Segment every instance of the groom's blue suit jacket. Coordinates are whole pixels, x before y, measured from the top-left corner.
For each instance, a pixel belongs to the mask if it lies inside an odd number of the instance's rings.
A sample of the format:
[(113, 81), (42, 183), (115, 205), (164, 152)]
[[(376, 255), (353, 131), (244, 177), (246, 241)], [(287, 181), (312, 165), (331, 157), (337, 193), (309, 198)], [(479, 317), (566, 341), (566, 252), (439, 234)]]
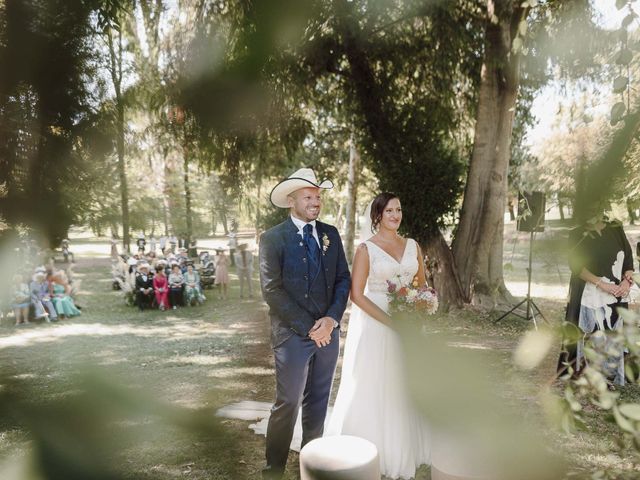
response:
[[(316, 228), (321, 247), (328, 240), (328, 246), (321, 250), (321, 267), (324, 271), (322, 277), (326, 283), (326, 289), (320, 289), (327, 298), (317, 299), (311, 298), (309, 288), (309, 270), (307, 252), (297, 228), (290, 217), (282, 223), (264, 232), (261, 237), (259, 250), (261, 287), (264, 298), (269, 307), (272, 329), (271, 341), (274, 348), (295, 334), (305, 337), (318, 319), (324, 316), (330, 317), (340, 322), (347, 304), (351, 281), (350, 274), (340, 236), (336, 228), (316, 220)], [(326, 311), (317, 313), (317, 304), (327, 305)]]

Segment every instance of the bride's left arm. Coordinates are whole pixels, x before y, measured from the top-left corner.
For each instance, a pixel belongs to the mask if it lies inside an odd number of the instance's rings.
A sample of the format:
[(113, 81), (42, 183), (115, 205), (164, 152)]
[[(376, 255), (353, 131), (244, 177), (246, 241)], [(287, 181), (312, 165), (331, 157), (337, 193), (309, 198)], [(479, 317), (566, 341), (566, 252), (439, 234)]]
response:
[(418, 287), (422, 287), (426, 285), (426, 278), (424, 264), (424, 257), (421, 250), (420, 245), (416, 242), (417, 251), (418, 269), (416, 275), (416, 279), (418, 283)]

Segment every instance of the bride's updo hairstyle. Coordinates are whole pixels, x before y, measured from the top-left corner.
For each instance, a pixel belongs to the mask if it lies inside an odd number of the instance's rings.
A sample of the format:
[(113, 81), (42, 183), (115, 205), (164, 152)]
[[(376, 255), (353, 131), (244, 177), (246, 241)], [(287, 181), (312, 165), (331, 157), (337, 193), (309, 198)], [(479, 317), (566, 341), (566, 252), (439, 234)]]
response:
[(372, 202), (371, 207), (370, 215), (371, 221), (371, 231), (375, 234), (378, 229), (380, 223), (382, 219), (383, 213), (386, 207), (390, 200), (395, 199), (399, 197), (393, 193), (387, 192), (382, 192), (376, 196)]

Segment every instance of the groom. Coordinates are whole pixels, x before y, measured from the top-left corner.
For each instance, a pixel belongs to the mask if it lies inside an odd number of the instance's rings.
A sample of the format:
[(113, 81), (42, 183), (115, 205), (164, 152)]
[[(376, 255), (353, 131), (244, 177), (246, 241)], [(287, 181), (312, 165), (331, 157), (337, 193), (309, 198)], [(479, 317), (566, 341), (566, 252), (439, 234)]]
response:
[(271, 202), (277, 207), (290, 209), (290, 217), (282, 223), (268, 230), (261, 236), (259, 253), (261, 286), (264, 299), (268, 305), (272, 328), (271, 341), (275, 359), (276, 375), (276, 401), (272, 408), (267, 430), (266, 447), (267, 466), (263, 473), (263, 478), (281, 478), (284, 472), (294, 428), (300, 406), (302, 405), (303, 446), (310, 441), (322, 436), (330, 391), (339, 351), (339, 326), (348, 298), (351, 280), (340, 236), (335, 227), (317, 221), (320, 211), (322, 190), (333, 188), (333, 182), (326, 180), (319, 184), (312, 169), (302, 168), (275, 186), (271, 193)]

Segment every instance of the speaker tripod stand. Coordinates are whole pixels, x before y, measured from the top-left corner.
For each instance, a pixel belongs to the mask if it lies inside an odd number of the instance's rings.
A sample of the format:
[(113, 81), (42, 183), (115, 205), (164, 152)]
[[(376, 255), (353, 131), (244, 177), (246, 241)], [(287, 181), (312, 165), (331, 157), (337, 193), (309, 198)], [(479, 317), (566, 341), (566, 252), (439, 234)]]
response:
[[(496, 323), (500, 321), (509, 315), (512, 314), (528, 321), (532, 320), (536, 329), (538, 328), (536, 317), (536, 313), (544, 322), (549, 323), (531, 297), (532, 260), (533, 243), (534, 237), (534, 232), (530, 231), (530, 244), (528, 264), (527, 275), (527, 293), (525, 298), (520, 302), (495, 320)], [(526, 314), (524, 315), (516, 311), (523, 305), (526, 305)]]

